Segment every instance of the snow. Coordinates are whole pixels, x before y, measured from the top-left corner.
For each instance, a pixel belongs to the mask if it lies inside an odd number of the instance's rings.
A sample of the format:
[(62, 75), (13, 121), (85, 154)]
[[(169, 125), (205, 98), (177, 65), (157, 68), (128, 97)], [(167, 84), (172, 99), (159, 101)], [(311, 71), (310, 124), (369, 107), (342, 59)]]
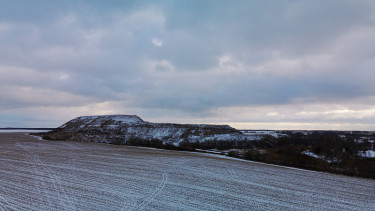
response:
[(140, 118), (138, 116), (132, 115), (116, 115), (111, 118), (112, 120), (117, 121), (128, 124), (140, 124), (145, 122)]
[(1, 134), (0, 151), (0, 210), (373, 210), (375, 206), (375, 180), (350, 177), (270, 165), (203, 153), (182, 152), (102, 144), (55, 141), (41, 141), (23, 134)]
[(301, 152), (301, 154), (304, 154), (315, 158), (324, 160), (329, 163), (334, 163), (332, 162), (336, 163), (341, 161), (339, 158), (335, 158), (329, 159), (322, 155), (318, 155), (308, 150), (306, 151)]
[(310, 151), (303, 151), (302, 154), (307, 155), (311, 157), (312, 157), (320, 159), (324, 159), (324, 156), (320, 156)]
[[(59, 131), (55, 133), (81, 133), (86, 132), (85, 137), (93, 142), (110, 142), (110, 140), (128, 139), (132, 137), (140, 138), (145, 140), (156, 139), (176, 145), (183, 140), (192, 142), (199, 141), (215, 140), (219, 141), (236, 140), (245, 140), (245, 136), (236, 130), (227, 125), (212, 125), (190, 124), (179, 124), (157, 123), (144, 122), (142, 119), (134, 115), (106, 115), (102, 116), (85, 116), (76, 118), (61, 126)], [(70, 140), (74, 140), (74, 137), (70, 136)], [(91, 132), (95, 130), (95, 134)], [(53, 136), (53, 131), (50, 135)]]
[(38, 136), (31, 135), (27, 133), (25, 134), (29, 135), (34, 138), (40, 141), (44, 140), (42, 137)]
[[(135, 115), (96, 115), (92, 116), (83, 116), (76, 118), (72, 120), (73, 122), (82, 121), (87, 123), (90, 124), (96, 123), (96, 126), (100, 126), (104, 121), (106, 121), (110, 120), (120, 122), (126, 124), (140, 124), (145, 123), (141, 118)], [(64, 128), (68, 125), (66, 124), (65, 124), (60, 127), (63, 128)]]
[(248, 140), (259, 140), (263, 138), (264, 136), (269, 135), (274, 137), (277, 138), (287, 135), (274, 130), (241, 130), (241, 132), (245, 135), (246, 135)]
[(370, 158), (375, 158), (375, 151), (373, 150), (366, 150), (368, 151), (360, 152), (359, 154), (360, 156)]

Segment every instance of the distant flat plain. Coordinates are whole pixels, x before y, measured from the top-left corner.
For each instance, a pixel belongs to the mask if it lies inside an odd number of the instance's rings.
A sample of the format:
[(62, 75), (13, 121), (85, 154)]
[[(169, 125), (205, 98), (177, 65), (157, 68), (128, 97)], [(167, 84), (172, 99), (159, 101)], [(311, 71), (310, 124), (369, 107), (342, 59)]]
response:
[(375, 180), (351, 177), (275, 166), (219, 157), (206, 154), (161, 150), (145, 148), (104, 144), (40, 140), (24, 133), (0, 133), (0, 210), (375, 210)]

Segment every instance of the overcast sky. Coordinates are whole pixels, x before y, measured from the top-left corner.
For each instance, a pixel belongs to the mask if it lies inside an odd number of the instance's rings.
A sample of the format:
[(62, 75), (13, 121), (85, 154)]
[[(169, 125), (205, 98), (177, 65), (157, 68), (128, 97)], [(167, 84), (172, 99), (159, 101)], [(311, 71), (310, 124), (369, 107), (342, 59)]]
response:
[(0, 127), (56, 127), (77, 116), (105, 114), (135, 114), (147, 121), (158, 122), (229, 124), (238, 129), (318, 129), (375, 130), (375, 0), (292, 0), (204, 1), (200, 0), (130, 1), (61, 0), (57, 1), (37, 0), (0, 0)]

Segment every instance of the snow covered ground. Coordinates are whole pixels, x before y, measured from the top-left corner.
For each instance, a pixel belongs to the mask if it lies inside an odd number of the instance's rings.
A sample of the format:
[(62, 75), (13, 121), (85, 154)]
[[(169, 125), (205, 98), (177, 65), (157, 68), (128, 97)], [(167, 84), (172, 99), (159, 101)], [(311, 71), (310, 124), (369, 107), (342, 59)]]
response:
[(281, 131), (269, 130), (240, 130), (246, 137), (249, 140), (259, 140), (263, 138), (264, 136), (269, 135), (274, 137), (277, 138), (284, 136), (286, 136), (287, 135), (280, 132)]
[(54, 141), (42, 141), (24, 134), (0, 133), (0, 210), (375, 210), (375, 180), (349, 177), (324, 173), (273, 166), (204, 154), (102, 144)]
[(366, 157), (369, 158), (375, 158), (375, 151), (373, 150), (366, 150), (368, 151), (360, 152), (360, 156)]

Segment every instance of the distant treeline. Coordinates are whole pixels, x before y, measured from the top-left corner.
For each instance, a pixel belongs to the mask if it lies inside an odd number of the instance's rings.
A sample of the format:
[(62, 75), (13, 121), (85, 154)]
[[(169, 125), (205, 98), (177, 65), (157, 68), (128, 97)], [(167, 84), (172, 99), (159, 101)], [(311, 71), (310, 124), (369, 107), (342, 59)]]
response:
[(120, 139), (112, 141), (111, 145), (112, 144), (119, 145), (127, 145), (136, 146), (149, 147), (163, 149), (171, 150), (186, 151), (196, 151), (196, 149), (191, 147), (186, 147), (178, 145), (178, 146), (175, 145), (171, 143), (166, 143), (160, 140), (156, 139), (149, 139), (147, 140), (136, 137), (132, 137), (125, 142), (124, 141)]
[(361, 156), (360, 153), (369, 150), (375, 150), (375, 144), (369, 140), (375, 140), (375, 137), (368, 137), (364, 140), (361, 134), (343, 134), (337, 131), (317, 131), (309, 134), (286, 132), (288, 135), (278, 138), (268, 135), (264, 136), (261, 140), (251, 141), (217, 141), (191, 142), (183, 141), (177, 146), (155, 139), (151, 140), (144, 140), (137, 138), (132, 138), (125, 143), (121, 142), (112, 144), (124, 144), (138, 146), (151, 147), (174, 150), (180, 150), (195, 151), (198, 149), (216, 149), (225, 152), (230, 156), (256, 161), (300, 168), (314, 170), (375, 179), (375, 158), (369, 158)]
[(344, 135), (339, 132), (327, 131), (320, 131), (309, 134), (297, 133), (290, 133), (286, 136), (278, 138), (271, 136), (266, 136), (262, 139), (256, 141), (234, 142), (220, 143), (222, 142), (204, 143), (200, 144), (196, 143), (190, 144), (184, 143), (185, 147), (189, 146), (200, 148), (212, 147), (216, 145), (215, 149), (225, 149), (229, 150), (228, 155), (233, 157), (237, 157), (262, 162), (314, 170), (356, 176), (371, 178), (375, 179), (375, 158), (366, 158), (360, 154), (368, 150), (375, 150), (375, 144), (371, 140), (375, 140), (375, 137), (369, 137), (363, 138), (362, 135), (354, 134), (346, 134)]

